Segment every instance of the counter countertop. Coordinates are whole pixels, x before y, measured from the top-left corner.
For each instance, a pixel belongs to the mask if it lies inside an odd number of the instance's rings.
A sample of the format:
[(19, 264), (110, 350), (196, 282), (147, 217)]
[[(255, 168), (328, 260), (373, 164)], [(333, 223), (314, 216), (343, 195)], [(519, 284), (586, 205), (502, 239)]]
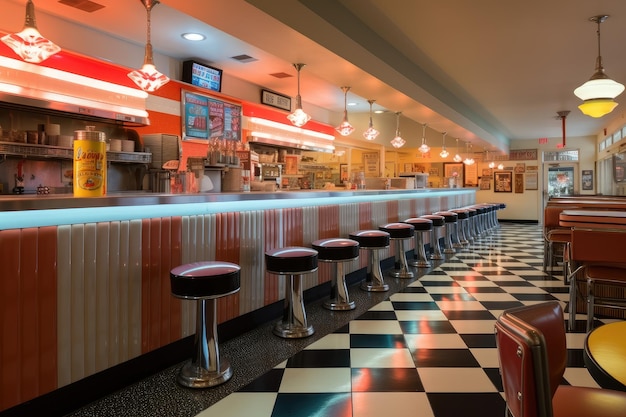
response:
[(476, 189), (454, 189), (366, 190), (339, 191), (331, 190), (219, 193), (175, 194), (163, 194), (142, 192), (132, 193), (112, 193), (106, 196), (89, 198), (76, 198), (71, 195), (46, 195), (12, 196), (0, 197), (0, 229), (11, 229), (112, 221), (126, 221), (160, 217), (198, 215), (217, 213), (290, 208), (396, 200), (408, 200), (416, 198), (442, 198), (475, 193)]
[(71, 194), (58, 194), (38, 195), (34, 194), (22, 195), (0, 195), (0, 211), (35, 210), (100, 207), (111, 206), (130, 206), (160, 204), (174, 204), (263, 200), (286, 199), (302, 199), (326, 197), (344, 197), (384, 195), (407, 195), (440, 192), (451, 192), (464, 190), (460, 189), (402, 189), (380, 190), (298, 190), (267, 192), (263, 191), (239, 192), (170, 194), (146, 192), (128, 192), (110, 193), (102, 197), (93, 197), (83, 198), (75, 197)]

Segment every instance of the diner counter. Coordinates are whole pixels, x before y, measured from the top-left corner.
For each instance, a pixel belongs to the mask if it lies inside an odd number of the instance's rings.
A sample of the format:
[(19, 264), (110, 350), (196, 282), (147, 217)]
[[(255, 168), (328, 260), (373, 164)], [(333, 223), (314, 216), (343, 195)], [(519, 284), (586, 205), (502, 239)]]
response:
[[(53, 225), (105, 221), (117, 221), (177, 215), (207, 214), (228, 211), (240, 211), (246, 209), (267, 209), (351, 203), (428, 198), (455, 199), (462, 196), (475, 196), (475, 189), (394, 189), (390, 190), (309, 190), (266, 192), (168, 194), (144, 192), (133, 192), (111, 193), (103, 197), (79, 198), (68, 195), (0, 195), (0, 229), (49, 226)], [(67, 212), (60, 209), (72, 209)], [(31, 210), (43, 211), (36, 213)]]
[[(241, 287), (239, 292), (217, 300), (217, 323), (231, 322), (241, 332), (280, 305), (285, 293), (285, 278), (265, 273), (264, 252), (278, 247), (297, 246), (309, 247), (314, 240), (335, 237), (347, 237), (352, 232), (435, 212), (475, 204), (476, 189), (422, 189), (416, 190), (295, 191), (235, 193), (184, 194), (123, 193), (93, 198), (75, 198), (71, 196), (0, 196), (0, 322), (5, 323), (0, 336), (0, 410), (28, 401), (70, 384), (79, 384), (111, 368), (126, 365), (129, 361), (183, 340), (195, 333), (195, 304), (172, 297), (169, 273), (175, 266), (205, 260), (216, 260), (235, 263), (241, 266)], [(332, 279), (332, 266), (326, 263), (303, 279), (303, 289), (321, 292)], [(345, 265), (345, 273), (363, 279), (367, 265), (367, 256), (361, 256)], [(393, 246), (380, 251), (380, 260), (387, 260), (393, 257)], [(414, 249), (412, 240), (405, 250)]]

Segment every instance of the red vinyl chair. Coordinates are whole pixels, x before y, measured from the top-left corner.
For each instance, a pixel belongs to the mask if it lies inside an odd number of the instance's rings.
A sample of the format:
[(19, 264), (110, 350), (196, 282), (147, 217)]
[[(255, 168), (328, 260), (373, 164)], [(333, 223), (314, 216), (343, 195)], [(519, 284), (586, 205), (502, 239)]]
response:
[(567, 356), (565, 327), (562, 307), (557, 300), (543, 303), (515, 308), (504, 311), (495, 324), (496, 339), (508, 416), (517, 417), (581, 417), (585, 416), (622, 417), (626, 415), (626, 392), (595, 388), (560, 385), (566, 368)]

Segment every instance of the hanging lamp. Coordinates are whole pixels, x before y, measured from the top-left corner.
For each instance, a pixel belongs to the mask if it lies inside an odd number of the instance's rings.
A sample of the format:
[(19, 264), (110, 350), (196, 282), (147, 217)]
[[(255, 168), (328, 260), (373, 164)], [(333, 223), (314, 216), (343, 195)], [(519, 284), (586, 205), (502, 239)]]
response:
[(459, 163), (457, 162), (461, 162), (463, 159), (459, 153), (459, 140), (457, 137), (456, 142), (456, 153), (454, 157), (453, 156), (453, 161)]
[(476, 161), (472, 158), (470, 153), (471, 149), (471, 143), (470, 145), (467, 141), (466, 144), (466, 157), (463, 161), (464, 164), (470, 166), (468, 165), (473, 165), (475, 162)]
[(423, 155), (429, 152), (430, 151), (430, 147), (426, 144), (425, 133), (426, 128), (427, 124), (423, 124), (422, 127), (423, 127), (423, 131), (421, 144), (418, 149)]
[(294, 112), (290, 113), (287, 117), (290, 122), (297, 127), (300, 127), (306, 124), (312, 117), (306, 113), (302, 109), (302, 104), (300, 92), (300, 73), (301, 69), (306, 65), (302, 63), (295, 63), (293, 65), (297, 72), (297, 87), (296, 104), (296, 108)]
[(400, 148), (405, 145), (406, 141), (401, 137), (400, 132), (400, 116), (402, 112), (396, 112), (396, 130), (394, 139), (391, 140), (391, 143), (394, 148)]
[(369, 106), (370, 106), (369, 115), (369, 128), (364, 131), (363, 136), (366, 140), (371, 140), (369, 141), (376, 139), (380, 132), (373, 127), (373, 119), (372, 106), (375, 101), (376, 100), (368, 100)]
[(344, 93), (344, 108), (343, 119), (340, 125), (335, 128), (338, 133), (343, 136), (347, 136), (351, 134), (355, 129), (348, 121), (347, 108), (347, 94), (350, 89), (349, 85), (340, 88)]
[[(489, 168), (493, 169), (496, 165), (495, 166), (495, 162), (492, 157), (491, 160), (488, 165)], [(489, 153), (490, 152), (486, 151), (486, 159), (489, 160)]]
[(36, 26), (35, 7), (32, 0), (28, 0), (26, 4), (26, 10), (24, 27), (21, 32), (5, 35), (0, 39), (15, 52), (22, 60), (32, 63), (40, 63), (61, 50), (61, 48), (46, 38), (41, 35)]
[(597, 15), (588, 19), (591, 21), (597, 23), (597, 31), (598, 53), (595, 72), (588, 81), (574, 90), (574, 94), (584, 102), (578, 106), (583, 114), (596, 118), (601, 117), (611, 112), (619, 104), (613, 100), (623, 92), (625, 87), (621, 84), (609, 78), (604, 69), (602, 63), (602, 59), (600, 51), (600, 25), (610, 16), (606, 15)]
[(160, 3), (158, 0), (140, 0), (146, 9), (147, 17), (147, 40), (145, 48), (144, 64), (141, 69), (130, 72), (128, 76), (132, 80), (143, 90), (147, 92), (154, 92), (170, 81), (168, 77), (157, 70), (153, 61), (153, 50), (151, 42), (151, 11), (153, 7)]
[(447, 134), (447, 132), (443, 132), (442, 135), (442, 150), (439, 155), (440, 155), (440, 157), (445, 159), (446, 158), (449, 156), (449, 152), (446, 150), (445, 145), (445, 138)]

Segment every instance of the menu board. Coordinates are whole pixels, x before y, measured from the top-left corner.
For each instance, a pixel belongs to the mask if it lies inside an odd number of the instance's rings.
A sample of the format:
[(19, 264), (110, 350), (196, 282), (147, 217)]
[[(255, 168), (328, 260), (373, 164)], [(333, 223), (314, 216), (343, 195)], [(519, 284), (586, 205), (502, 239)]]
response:
[(241, 105), (222, 100), (203, 94), (182, 90), (182, 120), (183, 140), (199, 140), (206, 141), (210, 139), (221, 139), (239, 141), (241, 140), (241, 122), (242, 112)]

